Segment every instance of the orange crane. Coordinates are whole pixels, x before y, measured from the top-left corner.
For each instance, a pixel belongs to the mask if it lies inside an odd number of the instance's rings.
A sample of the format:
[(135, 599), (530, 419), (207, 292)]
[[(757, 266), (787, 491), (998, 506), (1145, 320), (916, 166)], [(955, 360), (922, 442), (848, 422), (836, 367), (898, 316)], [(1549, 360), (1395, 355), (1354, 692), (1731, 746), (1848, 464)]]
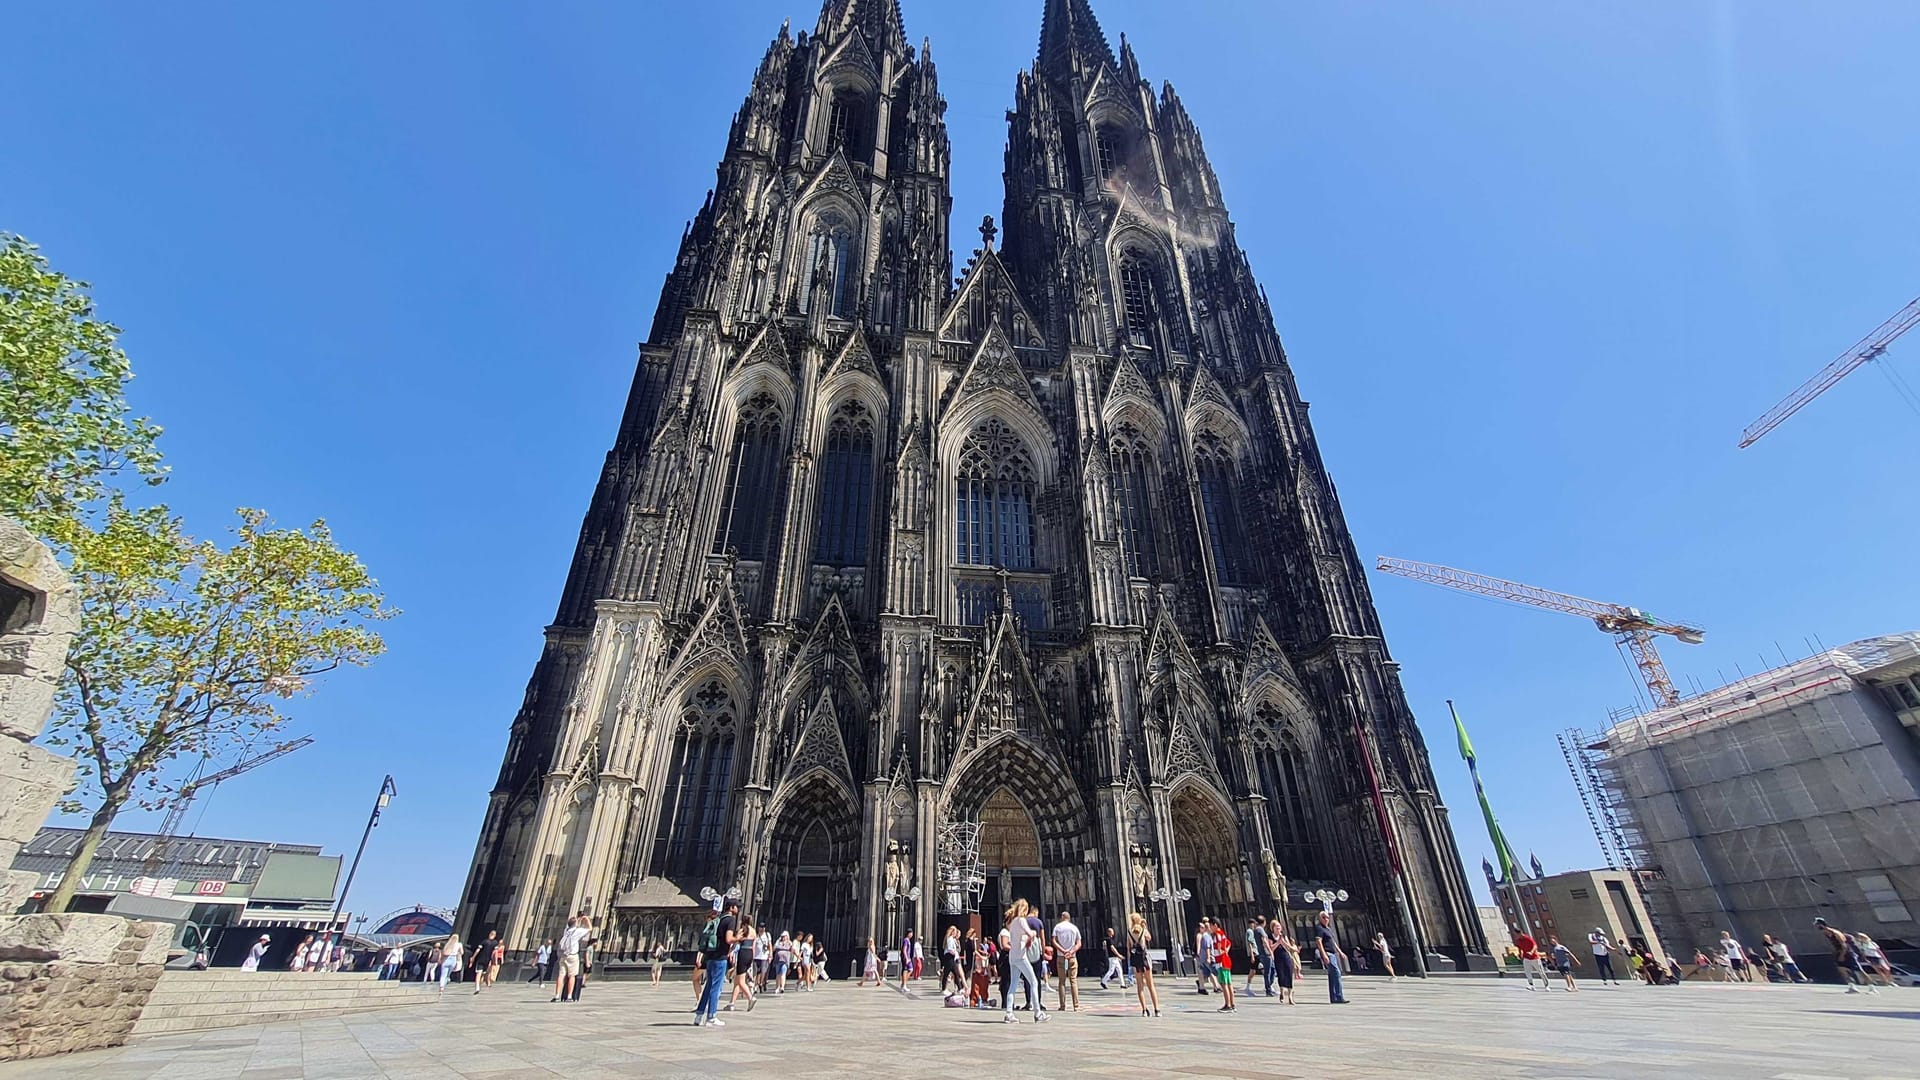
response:
[(1806, 405), (1863, 365), (1882, 356), (1893, 342), (1920, 323), (1920, 298), (1917, 298), (1828, 365), (1744, 430), (1738, 448), (1749, 447)]
[(1636, 608), (1602, 602), (1439, 565), (1382, 556), (1376, 566), (1382, 572), (1535, 607), (1590, 618), (1600, 630), (1612, 634), (1633, 659), (1657, 707), (1677, 705), (1681, 700), (1655, 647), (1654, 636), (1663, 633), (1689, 645), (1702, 642), (1705, 631), (1687, 625), (1663, 622)]

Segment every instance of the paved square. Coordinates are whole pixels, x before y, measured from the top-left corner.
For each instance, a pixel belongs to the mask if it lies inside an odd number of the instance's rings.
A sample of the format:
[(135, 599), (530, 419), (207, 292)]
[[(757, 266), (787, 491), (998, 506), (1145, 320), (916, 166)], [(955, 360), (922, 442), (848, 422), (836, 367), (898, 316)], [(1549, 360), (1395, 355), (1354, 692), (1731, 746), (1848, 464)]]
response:
[(1821, 1077), (1912, 1080), (1920, 1074), (1920, 989), (1851, 996), (1834, 987), (1691, 985), (1678, 988), (1586, 985), (1578, 995), (1526, 991), (1518, 980), (1355, 980), (1350, 1006), (1328, 1006), (1322, 981), (1309, 980), (1297, 1008), (1252, 996), (1231, 1016), (1175, 979), (1162, 979), (1163, 1018), (1138, 1017), (1131, 991), (1101, 991), (1087, 979), (1081, 1014), (1056, 1014), (1049, 1024), (1003, 1025), (1000, 1012), (944, 1009), (927, 979), (918, 998), (835, 982), (814, 993), (767, 997), (753, 1013), (723, 1014), (725, 1028), (696, 1030), (689, 1021), (693, 992), (684, 981), (657, 988), (621, 982), (591, 984), (579, 1005), (551, 1005), (543, 989), (508, 984), (480, 996), (453, 990), (434, 1003), (345, 1017), (145, 1039), (123, 1048), (0, 1066), (0, 1080), (29, 1077), (51, 1080), (293, 1080), (567, 1077), (576, 1080), (618, 1077), (831, 1077), (1161, 1075), (1324, 1080), (1395, 1075), (1415, 1078), (1621, 1078), (1682, 1074), (1689, 1080), (1803, 1080)]

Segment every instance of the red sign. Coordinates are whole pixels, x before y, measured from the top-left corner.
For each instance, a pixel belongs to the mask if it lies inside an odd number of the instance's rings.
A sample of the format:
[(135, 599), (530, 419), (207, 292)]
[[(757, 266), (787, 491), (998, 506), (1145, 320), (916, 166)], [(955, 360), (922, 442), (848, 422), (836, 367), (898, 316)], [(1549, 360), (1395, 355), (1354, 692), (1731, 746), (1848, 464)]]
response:
[(224, 895), (228, 882), (221, 880), (204, 880), (197, 883), (195, 890), (196, 895)]

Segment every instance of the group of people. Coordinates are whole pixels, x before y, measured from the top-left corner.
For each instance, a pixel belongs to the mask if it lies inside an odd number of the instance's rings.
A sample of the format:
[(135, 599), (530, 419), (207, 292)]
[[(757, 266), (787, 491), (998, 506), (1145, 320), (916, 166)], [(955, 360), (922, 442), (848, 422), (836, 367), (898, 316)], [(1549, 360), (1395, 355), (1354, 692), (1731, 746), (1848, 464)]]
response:
[[(308, 934), (294, 950), (288, 960), (287, 970), (294, 973), (336, 972), (347, 968), (350, 962), (344, 943), (334, 943), (329, 948), (330, 937)], [(242, 971), (258, 971), (271, 947), (271, 935), (261, 934), (250, 949), (240, 966)]]
[[(1721, 931), (1717, 944), (1696, 949), (1692, 964), (1703, 978), (1710, 973), (1720, 981), (1788, 983), (1810, 983), (1784, 942), (1765, 933), (1758, 948), (1745, 947), (1730, 931)], [(1687, 976), (1677, 956), (1662, 962), (1645, 942), (1614, 941), (1598, 926), (1587, 936), (1595, 977), (1604, 983), (1621, 984), (1615, 958), (1624, 955), (1631, 977), (1651, 985), (1679, 985)], [(1850, 993), (1876, 992), (1875, 983), (1892, 986), (1892, 968), (1881, 947), (1863, 932), (1844, 933), (1820, 918), (1814, 922), (1830, 949)], [(1567, 992), (1578, 992), (1575, 969), (1584, 966), (1576, 953), (1550, 933), (1544, 946), (1526, 932), (1515, 937), (1515, 948), (1522, 965), (1527, 988), (1531, 990), (1537, 977), (1542, 990), (1552, 989), (1548, 969), (1558, 976)]]

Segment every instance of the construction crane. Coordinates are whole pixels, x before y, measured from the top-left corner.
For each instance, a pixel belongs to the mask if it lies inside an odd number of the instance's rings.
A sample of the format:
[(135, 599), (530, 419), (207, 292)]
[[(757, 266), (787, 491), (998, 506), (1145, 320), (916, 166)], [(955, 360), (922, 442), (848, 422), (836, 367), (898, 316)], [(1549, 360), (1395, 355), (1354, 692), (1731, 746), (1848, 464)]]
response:
[(1380, 556), (1376, 565), (1380, 571), (1512, 602), (1589, 618), (1603, 631), (1615, 635), (1621, 646), (1630, 654), (1657, 706), (1673, 706), (1681, 700), (1655, 647), (1654, 636), (1663, 633), (1689, 645), (1701, 643), (1705, 632), (1692, 626), (1663, 622), (1636, 608), (1595, 601), (1563, 593), (1434, 564)]
[(1828, 365), (1743, 431), (1739, 448), (1746, 449), (1861, 366), (1882, 356), (1893, 342), (1920, 323), (1920, 298), (1917, 298)]
[(291, 753), (313, 743), (313, 737), (303, 736), (274, 747), (268, 751), (213, 774), (188, 780), (182, 786), (169, 807), (157, 838), (144, 865), (143, 876), (152, 877), (155, 871), (167, 861), (173, 839), (190, 805), (200, 789), (215, 787), (222, 782)]

